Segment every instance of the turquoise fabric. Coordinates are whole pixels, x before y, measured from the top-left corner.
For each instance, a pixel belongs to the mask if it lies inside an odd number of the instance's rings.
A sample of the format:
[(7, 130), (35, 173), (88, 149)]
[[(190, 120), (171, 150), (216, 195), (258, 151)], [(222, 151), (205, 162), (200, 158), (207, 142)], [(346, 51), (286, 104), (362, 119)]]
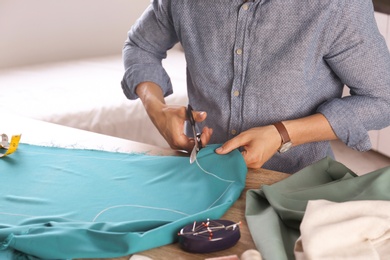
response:
[(73, 258), (118, 257), (175, 242), (178, 230), (187, 224), (208, 218), (215, 219), (220, 218), (238, 198), (245, 185), (247, 168), (239, 150), (223, 156), (214, 153), (215, 145), (202, 149), (198, 155), (198, 163), (190, 164), (188, 157), (174, 156), (153, 156), (142, 154), (128, 154), (89, 150), (67, 149), (20, 144), (18, 151), (13, 155), (0, 160), (0, 251), (0, 259), (30, 259), (34, 256), (40, 259), (69, 259)]
[(299, 227), (304, 215), (308, 201), (313, 200), (323, 199), (335, 202), (340, 202), (362, 200), (390, 200), (390, 166), (361, 176), (358, 176), (349, 169), (340, 163), (329, 158), (324, 159), (311, 165), (283, 180), (272, 185), (264, 185), (258, 190), (249, 190), (247, 194), (246, 209), (246, 217), (249, 229), (256, 245), (265, 260), (270, 259), (286, 260), (287, 259), (295, 259), (294, 254), (294, 246), (296, 241), (300, 235)]

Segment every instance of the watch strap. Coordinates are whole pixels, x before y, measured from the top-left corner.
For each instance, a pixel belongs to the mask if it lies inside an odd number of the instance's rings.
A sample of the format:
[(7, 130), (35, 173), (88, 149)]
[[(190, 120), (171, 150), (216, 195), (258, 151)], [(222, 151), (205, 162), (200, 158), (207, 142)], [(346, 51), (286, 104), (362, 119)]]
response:
[(287, 131), (287, 130), (282, 122), (278, 122), (273, 124), (275, 126), (279, 133), (281, 137), (282, 141), (282, 145), (291, 141), (291, 140)]

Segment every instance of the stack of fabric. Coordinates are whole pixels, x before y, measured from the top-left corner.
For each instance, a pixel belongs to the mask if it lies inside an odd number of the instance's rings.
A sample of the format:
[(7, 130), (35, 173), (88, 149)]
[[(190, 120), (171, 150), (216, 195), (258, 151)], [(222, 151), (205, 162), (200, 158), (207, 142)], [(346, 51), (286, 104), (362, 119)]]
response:
[(306, 168), (286, 179), (270, 186), (264, 185), (258, 190), (249, 190), (247, 196), (246, 216), (251, 233), (256, 245), (265, 259), (382, 259), (390, 256), (390, 167), (385, 168), (359, 176), (341, 164), (329, 158), (326, 158)]

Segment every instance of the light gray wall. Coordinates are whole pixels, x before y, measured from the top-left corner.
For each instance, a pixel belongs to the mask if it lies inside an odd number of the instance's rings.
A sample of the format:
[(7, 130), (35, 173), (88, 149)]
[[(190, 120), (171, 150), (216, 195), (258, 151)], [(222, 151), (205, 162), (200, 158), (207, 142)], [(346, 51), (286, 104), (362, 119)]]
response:
[(128, 30), (149, 4), (151, 0), (0, 0), (0, 68), (6, 68), (40, 63), (84, 58), (103, 55), (120, 54)]

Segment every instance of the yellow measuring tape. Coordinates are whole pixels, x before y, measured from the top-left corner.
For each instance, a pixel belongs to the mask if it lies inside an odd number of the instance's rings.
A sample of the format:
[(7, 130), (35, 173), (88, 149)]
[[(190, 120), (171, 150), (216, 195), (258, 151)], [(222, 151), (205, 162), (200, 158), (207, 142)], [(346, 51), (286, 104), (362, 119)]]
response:
[(3, 149), (7, 149), (5, 153), (3, 154), (0, 153), (0, 158), (3, 157), (4, 157), (15, 152), (16, 151), (21, 138), (21, 135), (14, 135), (11, 137), (11, 141), (9, 144), (8, 140), (8, 136), (6, 134), (2, 134), (1, 137), (0, 148)]

